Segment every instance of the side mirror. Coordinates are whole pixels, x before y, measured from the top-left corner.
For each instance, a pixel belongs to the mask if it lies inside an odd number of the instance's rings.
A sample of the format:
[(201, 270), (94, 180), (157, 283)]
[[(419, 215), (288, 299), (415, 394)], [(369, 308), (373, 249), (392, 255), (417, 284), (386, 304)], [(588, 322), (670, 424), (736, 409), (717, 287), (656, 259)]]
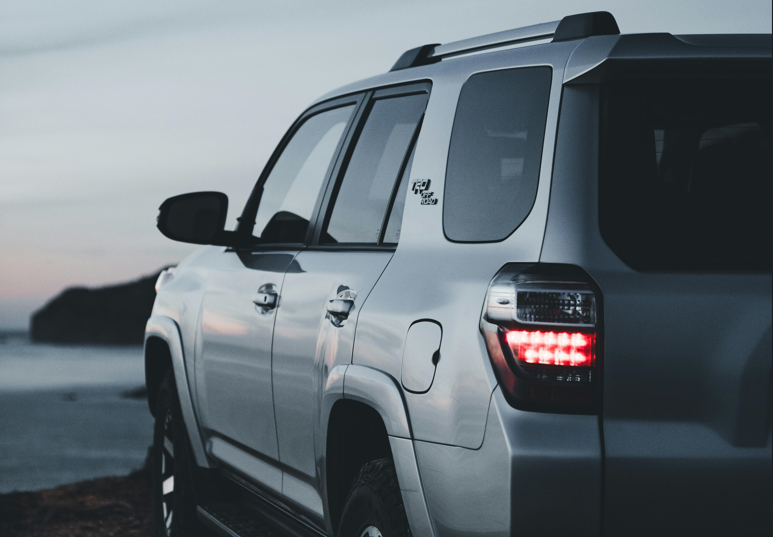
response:
[(157, 218), (157, 226), (163, 235), (173, 240), (190, 243), (201, 244), (230, 245), (228, 239), (233, 234), (224, 231), (228, 205), (228, 199), (225, 194), (218, 192), (197, 192), (176, 196), (165, 200), (159, 208), (159, 214)]

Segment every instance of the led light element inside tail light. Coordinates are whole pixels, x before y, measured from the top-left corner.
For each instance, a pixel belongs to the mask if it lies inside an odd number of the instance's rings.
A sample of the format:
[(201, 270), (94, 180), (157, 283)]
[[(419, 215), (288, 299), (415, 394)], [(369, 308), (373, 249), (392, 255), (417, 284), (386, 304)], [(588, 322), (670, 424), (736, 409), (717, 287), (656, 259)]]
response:
[(481, 327), (499, 381), (510, 403), (518, 407), (546, 405), (556, 408), (569, 406), (590, 408), (595, 404), (597, 391), (597, 329), (598, 311), (597, 296), (590, 284), (590, 277), (577, 267), (546, 265), (519, 265), (511, 264), (502, 269), (490, 285), (481, 322)]
[(573, 332), (566, 332), (515, 330), (506, 332), (505, 338), (515, 359), (530, 364), (582, 367), (590, 367), (594, 365), (595, 359), (593, 350), (595, 334), (588, 334)]

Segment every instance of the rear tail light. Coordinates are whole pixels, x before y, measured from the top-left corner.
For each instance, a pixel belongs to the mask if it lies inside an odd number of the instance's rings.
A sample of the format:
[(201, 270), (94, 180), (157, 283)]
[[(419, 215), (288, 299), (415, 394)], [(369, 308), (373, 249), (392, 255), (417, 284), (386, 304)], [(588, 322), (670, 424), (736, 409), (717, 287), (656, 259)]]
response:
[(509, 402), (516, 408), (582, 412), (594, 412), (598, 397), (598, 323), (599, 293), (586, 273), (576, 267), (552, 265), (529, 265), (511, 264), (505, 266), (490, 284), (481, 321), (481, 327), (499, 381)]

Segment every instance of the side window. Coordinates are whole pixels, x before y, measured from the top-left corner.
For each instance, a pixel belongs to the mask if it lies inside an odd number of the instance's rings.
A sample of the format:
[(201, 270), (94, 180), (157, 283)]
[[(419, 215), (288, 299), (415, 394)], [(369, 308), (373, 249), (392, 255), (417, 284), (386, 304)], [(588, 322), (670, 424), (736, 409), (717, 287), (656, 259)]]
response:
[(371, 105), (365, 122), (334, 198), (333, 207), (322, 242), (334, 243), (378, 244), (381, 236), (388, 207), (395, 194), (395, 184), (406, 160), (410, 146), (427, 102), (427, 94), (391, 97), (375, 100)]
[(309, 223), (321, 188), (346, 127), (355, 107), (350, 105), (318, 113), (308, 118), (295, 133), (280, 155), (263, 186), (263, 192), (257, 213), (254, 233), (261, 243), (304, 243)]
[(467, 242), (485, 242), (505, 239), (523, 222), (530, 211), (536, 197), (549, 98), (551, 71), (550, 67), (532, 67), (483, 73), (471, 76), (462, 88), (458, 104), (451, 137), (444, 194), (443, 224), (446, 236), (452, 241)]

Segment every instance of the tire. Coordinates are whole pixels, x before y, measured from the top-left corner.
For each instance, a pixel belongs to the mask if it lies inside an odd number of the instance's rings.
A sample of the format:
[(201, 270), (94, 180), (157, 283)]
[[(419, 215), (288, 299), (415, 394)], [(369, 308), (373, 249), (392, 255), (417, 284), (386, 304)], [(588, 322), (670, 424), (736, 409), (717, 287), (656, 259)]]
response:
[(369, 462), (363, 466), (353, 484), (344, 507), (338, 537), (410, 537), (411, 533), (409, 527), (394, 465), (391, 459), (386, 458)]
[(171, 368), (166, 374), (159, 390), (157, 401), (152, 452), (152, 476), (154, 523), (154, 537), (187, 537), (204, 535), (201, 524), (197, 517), (196, 503), (194, 497), (190, 451), (173, 374)]

